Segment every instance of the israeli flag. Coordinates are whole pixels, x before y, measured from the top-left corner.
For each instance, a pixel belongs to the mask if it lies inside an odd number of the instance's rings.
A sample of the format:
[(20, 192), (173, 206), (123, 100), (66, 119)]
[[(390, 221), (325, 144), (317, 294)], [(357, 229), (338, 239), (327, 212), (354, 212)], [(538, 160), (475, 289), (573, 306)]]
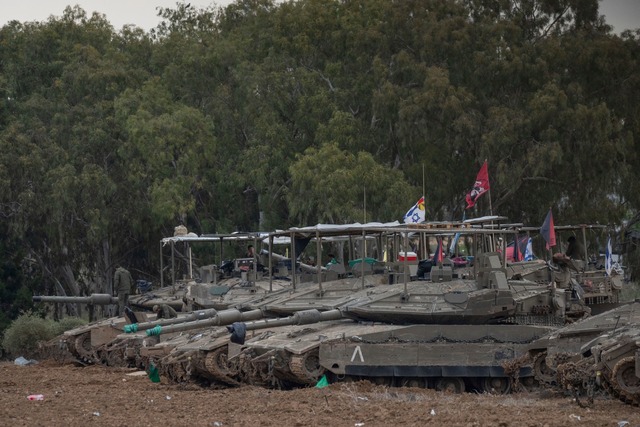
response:
[(523, 257), (525, 261), (532, 261), (534, 258), (532, 246), (532, 238), (529, 238), (524, 252)]
[(419, 200), (404, 216), (404, 223), (420, 223), (426, 221), (425, 201), (423, 195)]
[(611, 237), (609, 236), (606, 249), (605, 256), (605, 269), (607, 276), (611, 276), (612, 268), (613, 268), (612, 261), (612, 250)]

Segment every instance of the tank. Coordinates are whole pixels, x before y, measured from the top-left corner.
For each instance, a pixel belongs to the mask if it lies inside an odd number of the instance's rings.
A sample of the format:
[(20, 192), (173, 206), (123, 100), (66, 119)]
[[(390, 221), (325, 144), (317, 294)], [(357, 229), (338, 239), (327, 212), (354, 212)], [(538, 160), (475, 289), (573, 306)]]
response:
[[(550, 332), (551, 327), (528, 325), (405, 325), (347, 321), (343, 320), (314, 325), (298, 325), (276, 329), (269, 329), (269, 333), (260, 333), (249, 339), (235, 357), (240, 367), (240, 376), (250, 383), (273, 387), (284, 388), (313, 385), (324, 375), (332, 382), (366, 379), (375, 383), (390, 386), (414, 386), (454, 392), (473, 391), (497, 393), (510, 392), (514, 377), (522, 384), (531, 385), (532, 372), (530, 367), (525, 366), (512, 370), (508, 362), (526, 353), (526, 344)], [(247, 324), (247, 331), (262, 325)]]
[(601, 387), (614, 397), (628, 404), (640, 405), (639, 349), (640, 345), (640, 302), (633, 302), (560, 330), (541, 340), (534, 343), (535, 351), (538, 356), (535, 360), (542, 360), (546, 363), (536, 365), (543, 372), (535, 374), (543, 381), (569, 391), (581, 406), (590, 406), (593, 402), (593, 396), (597, 388)]
[[(600, 337), (597, 341), (590, 346), (589, 351), (594, 359), (594, 368), (600, 383), (610, 394), (624, 402), (633, 405), (640, 406), (640, 323), (634, 323), (623, 328), (617, 329)], [(586, 352), (582, 354), (589, 355)]]
[(562, 384), (558, 377), (559, 366), (569, 362), (573, 363), (581, 359), (581, 354), (585, 352), (583, 347), (604, 334), (627, 326), (640, 324), (640, 303), (635, 302), (621, 305), (609, 311), (595, 315), (571, 324), (557, 330), (547, 336), (533, 342), (529, 345), (528, 354), (533, 363), (534, 375), (539, 382), (550, 385), (560, 385), (564, 387), (569, 384)]

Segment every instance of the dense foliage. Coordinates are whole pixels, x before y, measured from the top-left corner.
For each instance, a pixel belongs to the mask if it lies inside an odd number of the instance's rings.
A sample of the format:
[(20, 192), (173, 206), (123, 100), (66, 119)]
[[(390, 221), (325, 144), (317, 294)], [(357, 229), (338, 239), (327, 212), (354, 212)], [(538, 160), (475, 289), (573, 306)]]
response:
[(79, 7), (65, 9), (63, 16), (43, 22), (12, 22), (0, 29), (0, 204), (3, 262), (0, 266), (0, 297), (16, 310), (27, 305), (31, 291), (74, 295), (111, 291), (111, 277), (115, 264), (126, 264), (137, 278), (158, 270), (157, 242), (180, 223), (197, 233), (264, 230), (325, 222), (397, 221), (425, 190), (428, 220), (460, 219), (465, 196), (483, 160), (488, 159), (492, 193), (481, 198), (474, 214), (498, 213), (533, 226), (540, 224), (551, 205), (557, 223), (595, 222), (617, 224), (637, 213), (640, 202), (640, 32), (615, 35), (598, 14), (598, 0), (301, 0), (276, 3), (270, 0), (240, 0), (225, 8), (197, 9), (183, 3), (160, 11), (164, 23), (148, 33), (132, 26), (115, 30), (101, 14), (88, 15)]
[(41, 348), (41, 344), (68, 330), (78, 327), (87, 323), (85, 320), (75, 317), (68, 317), (58, 322), (48, 319), (43, 319), (38, 313), (26, 312), (19, 315), (4, 332), (1, 341), (0, 354), (2, 350), (15, 357), (21, 356), (32, 357), (40, 355)]

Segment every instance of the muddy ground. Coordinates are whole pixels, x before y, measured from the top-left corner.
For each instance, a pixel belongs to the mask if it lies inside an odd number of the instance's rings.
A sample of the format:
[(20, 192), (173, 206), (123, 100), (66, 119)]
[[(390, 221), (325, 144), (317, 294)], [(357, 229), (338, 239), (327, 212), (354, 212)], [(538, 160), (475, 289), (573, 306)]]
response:
[[(155, 426), (352, 426), (356, 427), (397, 426), (607, 426), (617, 427), (627, 421), (627, 427), (640, 426), (640, 410), (603, 395), (596, 396), (593, 408), (581, 408), (569, 397), (558, 392), (544, 390), (500, 396), (468, 393), (457, 395), (415, 388), (390, 388), (365, 382), (333, 384), (324, 388), (310, 388), (291, 391), (270, 390), (251, 386), (218, 390), (202, 388), (196, 385), (182, 385), (151, 382), (144, 372), (100, 366), (83, 367), (46, 361), (35, 365), (19, 366), (10, 361), (0, 362), (0, 426)], [(32, 394), (44, 394), (44, 401), (29, 401), (27, 397)]]

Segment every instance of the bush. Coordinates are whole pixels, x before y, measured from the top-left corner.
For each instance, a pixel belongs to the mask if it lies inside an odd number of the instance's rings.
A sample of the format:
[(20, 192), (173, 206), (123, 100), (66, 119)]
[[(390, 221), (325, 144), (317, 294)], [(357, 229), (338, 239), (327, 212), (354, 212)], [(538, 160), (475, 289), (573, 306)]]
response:
[(89, 322), (81, 318), (75, 317), (66, 317), (58, 322), (53, 322), (53, 326), (54, 336), (59, 335), (68, 330), (76, 328), (85, 325)]
[(53, 338), (55, 334), (54, 322), (50, 320), (46, 320), (30, 312), (22, 313), (16, 320), (15, 319), (5, 331), (2, 343), (4, 350), (14, 356), (32, 357), (37, 354), (39, 347), (38, 343), (42, 341), (47, 341)]

